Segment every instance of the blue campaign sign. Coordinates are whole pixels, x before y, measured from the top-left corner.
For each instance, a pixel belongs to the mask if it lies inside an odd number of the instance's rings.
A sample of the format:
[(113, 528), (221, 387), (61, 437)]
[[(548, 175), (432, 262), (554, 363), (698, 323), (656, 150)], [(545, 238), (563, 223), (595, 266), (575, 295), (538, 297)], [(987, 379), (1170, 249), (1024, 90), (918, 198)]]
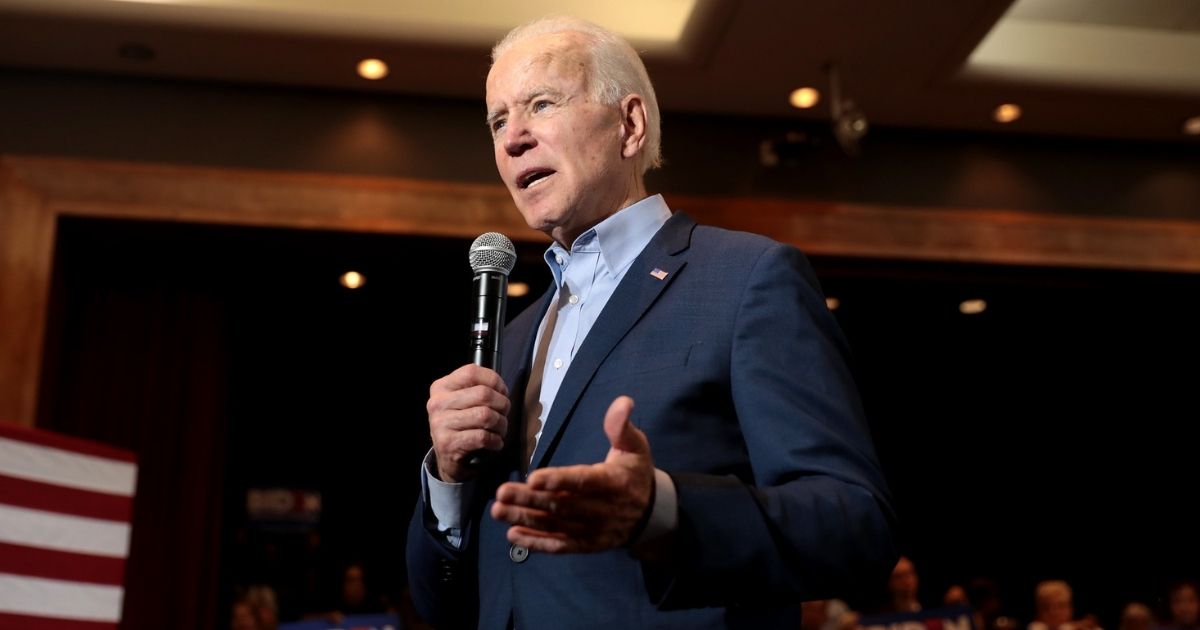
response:
[(864, 616), (859, 621), (862, 630), (976, 630), (972, 610), (964, 606), (955, 606), (910, 613)]
[(318, 620), (284, 623), (278, 626), (278, 630), (400, 630), (401, 626), (396, 615), (392, 614), (379, 614), (375, 615), (354, 615), (345, 617), (342, 622), (336, 623), (325, 620)]

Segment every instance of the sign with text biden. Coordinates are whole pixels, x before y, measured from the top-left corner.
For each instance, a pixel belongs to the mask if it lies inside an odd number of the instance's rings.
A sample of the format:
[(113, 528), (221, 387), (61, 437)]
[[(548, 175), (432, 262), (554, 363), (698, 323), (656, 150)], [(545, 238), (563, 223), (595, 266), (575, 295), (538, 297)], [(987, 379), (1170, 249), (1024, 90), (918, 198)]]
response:
[(963, 606), (955, 606), (910, 613), (865, 616), (860, 619), (859, 626), (862, 630), (976, 630), (973, 613), (970, 608)]

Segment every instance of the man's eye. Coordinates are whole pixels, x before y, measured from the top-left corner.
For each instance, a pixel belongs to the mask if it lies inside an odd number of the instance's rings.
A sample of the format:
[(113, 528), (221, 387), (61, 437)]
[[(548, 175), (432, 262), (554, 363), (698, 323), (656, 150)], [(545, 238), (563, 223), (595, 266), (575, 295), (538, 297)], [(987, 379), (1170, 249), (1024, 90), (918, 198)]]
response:
[(501, 119), (493, 121), (492, 126), (492, 132), (496, 132), (502, 129), (505, 125), (506, 120)]
[(539, 100), (533, 104), (533, 111), (538, 112), (543, 110), (550, 106), (552, 102), (545, 100)]

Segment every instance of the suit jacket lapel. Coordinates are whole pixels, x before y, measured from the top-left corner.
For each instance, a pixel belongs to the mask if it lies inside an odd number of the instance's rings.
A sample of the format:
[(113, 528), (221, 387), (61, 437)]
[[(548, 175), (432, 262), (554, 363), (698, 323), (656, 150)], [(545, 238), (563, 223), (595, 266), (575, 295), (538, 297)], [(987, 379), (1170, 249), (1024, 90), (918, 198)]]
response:
[[(678, 212), (668, 220), (632, 264), (609, 300), (578, 351), (556, 395), (533, 456), (531, 470), (542, 466), (547, 455), (556, 444), (580, 397), (599, 367), (617, 344), (670, 284), (686, 263), (685, 256), (679, 254), (687, 249), (695, 222), (684, 214)], [(602, 417), (582, 419), (586, 421), (602, 422)]]

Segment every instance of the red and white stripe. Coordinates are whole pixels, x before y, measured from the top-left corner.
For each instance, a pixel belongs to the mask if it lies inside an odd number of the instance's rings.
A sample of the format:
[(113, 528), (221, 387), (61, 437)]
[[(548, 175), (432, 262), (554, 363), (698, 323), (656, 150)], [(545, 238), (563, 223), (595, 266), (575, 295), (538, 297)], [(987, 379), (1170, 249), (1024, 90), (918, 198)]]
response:
[(136, 459), (131, 452), (43, 431), (0, 424), (0, 630), (15, 628), (34, 630), (114, 630), (121, 619), (125, 562), (129, 548), (131, 512), (137, 473)]

